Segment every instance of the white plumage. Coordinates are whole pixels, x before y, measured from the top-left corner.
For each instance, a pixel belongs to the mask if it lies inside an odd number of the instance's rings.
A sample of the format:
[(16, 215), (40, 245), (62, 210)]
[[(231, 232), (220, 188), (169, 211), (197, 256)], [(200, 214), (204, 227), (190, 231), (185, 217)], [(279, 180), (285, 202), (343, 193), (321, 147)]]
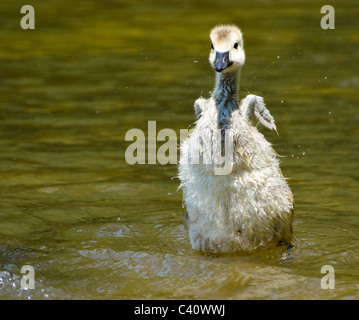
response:
[[(293, 198), (291, 191), (281, 172), (276, 154), (271, 145), (259, 131), (250, 123), (250, 117), (254, 114), (263, 125), (270, 129), (276, 130), (273, 118), (267, 110), (261, 97), (249, 95), (240, 102), (238, 98), (239, 78), (240, 70), (245, 61), (242, 34), (237, 27), (220, 25), (211, 30), (212, 49), (208, 61), (217, 72), (216, 85), (212, 95), (209, 99), (199, 98), (195, 103), (194, 108), (198, 119), (190, 136), (182, 142), (179, 175), (186, 209), (185, 218), (189, 232), (190, 241), (194, 249), (206, 252), (231, 252), (252, 251), (259, 248), (274, 246), (281, 242), (289, 244), (292, 238)], [(225, 171), (219, 164), (218, 158), (228, 165)]]

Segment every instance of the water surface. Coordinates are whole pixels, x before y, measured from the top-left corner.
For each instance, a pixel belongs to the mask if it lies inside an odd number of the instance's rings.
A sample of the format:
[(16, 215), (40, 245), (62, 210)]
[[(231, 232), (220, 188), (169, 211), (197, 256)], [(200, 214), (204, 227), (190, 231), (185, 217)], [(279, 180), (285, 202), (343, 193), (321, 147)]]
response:
[[(354, 69), (359, 58), (358, 7), (354, 1), (335, 1), (331, 3), (336, 8), (336, 30), (320, 29), (320, 5), (311, 1), (272, 2), (258, 1), (137, 1), (87, 1), (74, 4), (69, 1), (32, 1), (36, 14), (36, 30), (21, 30), (20, 23), (22, 2), (3, 0), (0, 11), (0, 168), (0, 299), (326, 299), (359, 299), (359, 219), (358, 215), (359, 167), (358, 127), (359, 121), (359, 75)], [(282, 248), (241, 256), (211, 256), (192, 251), (183, 219), (182, 193), (178, 190), (177, 167), (173, 164), (155, 164), (129, 165), (125, 158), (126, 148), (132, 143), (124, 140), (128, 129), (139, 128), (147, 134), (148, 121), (156, 121), (157, 131), (168, 127), (178, 134), (194, 122), (193, 101), (202, 95), (208, 97), (213, 87), (214, 75), (208, 64), (209, 43), (208, 32), (216, 23), (235, 23), (243, 30), (247, 60), (241, 78), (241, 96), (251, 93), (263, 96), (277, 123), (279, 136), (262, 128), (263, 133), (283, 157), (281, 167), (293, 191), (296, 203), (294, 228), (295, 240), (291, 260), (282, 260)], [(36, 286), (34, 290), (21, 290), (22, 265), (31, 265), (35, 268)], [(320, 270), (326, 264), (335, 268), (335, 289), (322, 290)]]

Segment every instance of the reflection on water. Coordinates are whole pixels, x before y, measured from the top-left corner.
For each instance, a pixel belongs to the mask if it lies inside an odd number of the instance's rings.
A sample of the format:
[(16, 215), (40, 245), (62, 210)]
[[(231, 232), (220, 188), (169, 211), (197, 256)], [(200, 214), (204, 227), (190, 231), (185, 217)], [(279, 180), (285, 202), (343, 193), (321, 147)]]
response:
[[(1, 191), (0, 218), (0, 299), (131, 299), (135, 298), (264, 299), (359, 299), (358, 196), (358, 98), (359, 76), (353, 72), (353, 61), (357, 61), (359, 34), (355, 28), (358, 10), (350, 0), (332, 3), (338, 13), (335, 30), (320, 30), (320, 7), (311, 1), (269, 4), (265, 2), (211, 1), (140, 1), (87, 1), (73, 6), (67, 1), (53, 1), (47, 3), (32, 1), (36, 12), (36, 30), (24, 31), (19, 28), (21, 2), (17, 1), (2, 1), (3, 18), (0, 22), (0, 34), (4, 44), (0, 50), (0, 99), (1, 103), (0, 130)], [(261, 130), (282, 156), (282, 172), (287, 176), (296, 200), (294, 249), (289, 260), (282, 260), (283, 249), (279, 248), (245, 256), (208, 256), (192, 251), (183, 221), (182, 194), (178, 190), (177, 169), (175, 165), (127, 165), (124, 155), (130, 142), (125, 142), (126, 131), (135, 127), (147, 132), (148, 121), (156, 121), (157, 129), (170, 128), (178, 134), (194, 121), (193, 103), (200, 95), (207, 96), (213, 86), (214, 76), (208, 64), (208, 31), (214, 24), (231, 22), (238, 24), (244, 32), (247, 61), (242, 73), (241, 92), (262, 95), (277, 123), (280, 136)], [(35, 268), (36, 289), (27, 291), (20, 289), (21, 267), (28, 264)], [(320, 285), (322, 265), (332, 265), (335, 269), (335, 289), (325, 291)]]

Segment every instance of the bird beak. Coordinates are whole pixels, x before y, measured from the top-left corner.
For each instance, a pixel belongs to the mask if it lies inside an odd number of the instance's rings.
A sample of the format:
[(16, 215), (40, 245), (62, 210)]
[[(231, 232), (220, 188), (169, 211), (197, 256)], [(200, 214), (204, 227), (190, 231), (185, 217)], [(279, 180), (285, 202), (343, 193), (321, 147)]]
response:
[(225, 52), (217, 52), (216, 50), (216, 54), (214, 63), (213, 67), (215, 71), (220, 72), (222, 71), (231, 65), (232, 65), (232, 63), (229, 59), (229, 51)]

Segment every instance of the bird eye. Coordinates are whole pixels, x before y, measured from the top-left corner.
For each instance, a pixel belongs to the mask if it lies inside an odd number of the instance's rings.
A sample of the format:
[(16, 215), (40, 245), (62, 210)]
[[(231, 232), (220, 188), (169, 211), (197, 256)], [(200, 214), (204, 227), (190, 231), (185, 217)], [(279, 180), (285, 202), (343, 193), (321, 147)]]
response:
[(214, 49), (213, 43), (211, 43), (211, 49)]
[(238, 47), (238, 42), (235, 42), (234, 47), (236, 50)]

